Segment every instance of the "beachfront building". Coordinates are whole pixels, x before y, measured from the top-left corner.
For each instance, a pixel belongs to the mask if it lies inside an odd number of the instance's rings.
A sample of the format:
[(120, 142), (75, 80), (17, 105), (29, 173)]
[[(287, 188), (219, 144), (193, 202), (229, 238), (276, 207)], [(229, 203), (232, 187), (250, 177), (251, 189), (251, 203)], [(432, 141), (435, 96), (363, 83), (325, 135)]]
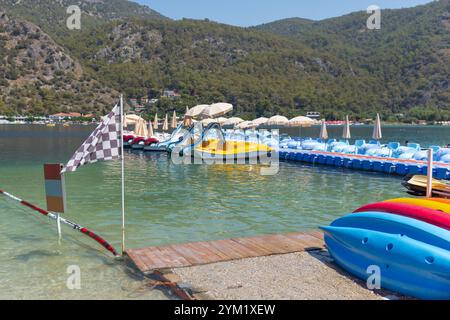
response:
[(54, 122), (59, 122), (67, 119), (71, 120), (72, 119), (79, 118), (94, 119), (95, 117), (92, 113), (86, 114), (84, 115), (80, 113), (76, 112), (70, 112), (68, 113), (59, 113), (51, 115), (47, 118), (50, 118), (48, 119)]

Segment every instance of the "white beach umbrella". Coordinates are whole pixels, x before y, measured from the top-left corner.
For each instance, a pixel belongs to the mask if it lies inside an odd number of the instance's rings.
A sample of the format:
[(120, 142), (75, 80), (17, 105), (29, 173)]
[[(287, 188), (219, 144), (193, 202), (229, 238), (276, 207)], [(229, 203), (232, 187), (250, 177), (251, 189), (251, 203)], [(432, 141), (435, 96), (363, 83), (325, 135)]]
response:
[(326, 123), (325, 119), (322, 120), (322, 125), (319, 138), (325, 141), (326, 140), (328, 139), (328, 135)]
[(289, 120), (289, 121), (288, 125), (291, 127), (304, 127), (311, 126), (314, 124), (314, 120), (308, 117), (304, 116), (299, 116)]
[(198, 105), (192, 108), (187, 111), (186, 115), (192, 118), (194, 118), (200, 116), (205, 108), (210, 106), (205, 104), (203, 105)]
[(150, 119), (148, 122), (148, 135), (149, 137), (153, 137), (154, 135), (153, 127), (152, 122)]
[(223, 125), (228, 119), (224, 117), (220, 117), (215, 119), (220, 125)]
[(153, 126), (154, 130), (158, 130), (159, 129), (159, 125), (158, 120), (159, 122), (158, 117), (158, 116), (156, 113), (155, 118), (153, 124)]
[(256, 124), (258, 126), (262, 125), (267, 123), (269, 119), (264, 117), (259, 117), (261, 118), (258, 118), (252, 121), (252, 123)]
[(178, 125), (176, 112), (174, 109), (172, 119), (171, 126), (173, 129), (177, 128)]
[(224, 121), (224, 126), (234, 126), (239, 124), (243, 122), (244, 122), (244, 120), (240, 118), (236, 117), (231, 117), (233, 118), (229, 118), (225, 123)]
[(267, 121), (267, 125), (272, 126), (283, 126), (288, 124), (290, 120), (283, 116), (277, 115), (272, 117)]
[(377, 112), (377, 116), (376, 120), (372, 137), (373, 139), (378, 140), (382, 139), (382, 135), (381, 122), (380, 116)]
[(343, 135), (343, 139), (351, 139), (350, 124), (348, 115), (347, 114), (345, 121)]
[(221, 116), (233, 110), (233, 105), (228, 103), (217, 103), (208, 106), (203, 109), (200, 116), (204, 118), (213, 118)]
[(146, 137), (148, 136), (148, 132), (147, 130), (145, 121), (142, 119), (136, 123), (135, 134), (136, 135), (142, 137)]
[(162, 130), (164, 131), (168, 131), (169, 129), (169, 121), (168, 114), (166, 114), (165, 119), (164, 121)]
[(245, 121), (243, 122), (242, 122), (237, 125), (236, 126), (237, 129), (245, 129), (256, 128), (258, 125), (251, 121)]
[(205, 119), (201, 120), (201, 123), (205, 126), (206, 126), (212, 123), (216, 123), (217, 121), (215, 119), (209, 118), (207, 119)]

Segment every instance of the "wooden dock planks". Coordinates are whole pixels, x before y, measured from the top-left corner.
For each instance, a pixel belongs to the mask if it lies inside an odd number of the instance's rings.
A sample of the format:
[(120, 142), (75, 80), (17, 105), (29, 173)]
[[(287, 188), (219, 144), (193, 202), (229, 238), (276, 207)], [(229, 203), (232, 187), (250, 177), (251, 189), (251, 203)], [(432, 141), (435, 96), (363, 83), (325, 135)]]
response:
[(305, 251), (305, 250), (320, 249), (324, 247), (323, 236), (319, 230), (313, 230), (313, 231), (301, 233), (293, 233), (252, 237), (236, 238), (221, 240), (217, 240), (206, 242), (197, 242), (127, 250), (126, 254), (141, 272), (146, 273), (150, 273), (156, 270), (160, 270), (214, 263), (256, 257)]

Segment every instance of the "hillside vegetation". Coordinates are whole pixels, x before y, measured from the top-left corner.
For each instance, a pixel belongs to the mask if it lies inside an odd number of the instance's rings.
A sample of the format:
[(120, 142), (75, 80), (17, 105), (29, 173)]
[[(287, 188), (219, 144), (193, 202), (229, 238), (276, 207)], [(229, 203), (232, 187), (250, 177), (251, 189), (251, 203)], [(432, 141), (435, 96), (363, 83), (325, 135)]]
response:
[[(45, 34), (51, 42), (57, 57), (67, 62), (62, 70), (45, 71), (49, 66), (39, 62), (36, 69), (30, 69), (25, 62), (11, 65), (12, 58), (0, 59), (0, 72), (9, 73), (12, 68), (37, 89), (21, 92), (22, 103), (17, 102), (16, 80), (8, 79), (8, 91), (0, 87), (4, 108), (17, 113), (37, 113), (37, 104), (45, 111), (58, 109), (58, 104), (51, 106), (39, 91), (43, 83), (36, 83), (46, 73), (70, 86), (52, 85), (47, 88), (56, 99), (68, 97), (59, 107), (76, 111), (81, 108), (103, 109), (110, 100), (101, 94), (123, 92), (127, 98), (158, 98), (164, 89), (176, 90), (182, 94), (179, 100), (159, 99), (158, 103), (148, 107), (147, 113), (162, 112), (174, 109), (183, 112), (186, 105), (227, 101), (236, 105), (235, 113), (245, 118), (271, 115), (279, 113), (291, 116), (302, 114), (312, 110), (321, 112), (329, 119), (341, 119), (347, 113), (358, 119), (370, 117), (380, 111), (387, 120), (409, 120), (413, 118), (432, 120), (450, 120), (450, 6), (448, 0), (408, 9), (382, 11), (382, 30), (367, 30), (365, 26), (368, 15), (362, 12), (317, 22), (303, 19), (288, 19), (251, 28), (239, 28), (207, 21), (182, 20), (172, 21), (149, 9), (124, 0), (77, 1), (84, 12), (82, 30), (69, 31), (65, 26), (65, 7), (70, 1), (60, 0), (61, 6), (50, 6), (51, 0), (25, 1), (13, 6), (13, 0), (0, 0), (0, 4), (8, 3), (5, 9), (15, 19), (40, 26), (39, 33)], [(9, 40), (0, 41), (2, 55), (26, 56), (27, 45), (13, 46), (11, 40), (17, 36), (20, 41), (37, 41), (9, 31), (5, 35)], [(39, 12), (32, 11), (35, 3), (41, 6)], [(11, 22), (4, 22), (3, 28), (11, 28)], [(73, 90), (78, 84), (87, 90)]]
[(61, 111), (69, 111), (75, 109), (86, 113), (93, 109), (103, 113), (104, 108), (109, 108), (116, 92), (104, 86), (94, 79), (85, 74), (79, 62), (75, 60), (60, 46), (38, 27), (31, 23), (13, 19), (0, 12), (0, 114), (12, 115), (17, 114), (26, 114), (41, 115)]

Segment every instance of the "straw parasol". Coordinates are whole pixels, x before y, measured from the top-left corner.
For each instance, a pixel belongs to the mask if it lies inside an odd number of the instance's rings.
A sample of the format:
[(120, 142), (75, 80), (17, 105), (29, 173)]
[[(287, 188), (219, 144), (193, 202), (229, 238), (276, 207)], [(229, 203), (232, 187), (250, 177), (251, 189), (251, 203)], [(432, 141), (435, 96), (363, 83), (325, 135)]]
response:
[(239, 124), (243, 122), (244, 122), (244, 120), (240, 118), (236, 117), (231, 117), (233, 118), (230, 118), (226, 121), (225, 121), (223, 125), (226, 126), (234, 126)]
[(289, 122), (289, 120), (285, 117), (283, 116), (277, 115), (270, 118), (269, 119), (266, 124), (270, 126), (283, 126), (288, 124)]
[(148, 135), (149, 137), (153, 137), (154, 135), (153, 127), (152, 122), (150, 119), (148, 122)]
[(288, 126), (293, 127), (304, 127), (311, 126), (314, 124), (314, 120), (308, 117), (304, 116), (299, 116), (289, 120), (288, 125)]
[(157, 113), (155, 116), (155, 119), (153, 123), (153, 128), (156, 130), (160, 129), (159, 128), (158, 117)]
[(350, 124), (348, 115), (347, 114), (345, 121), (343, 135), (343, 139), (351, 139)]
[(377, 116), (376, 120), (372, 137), (373, 139), (378, 140), (382, 139), (382, 135), (381, 122), (380, 116), (377, 112)]
[(135, 131), (135, 135), (143, 137), (147, 137), (148, 135), (148, 133), (145, 122), (142, 118), (141, 120), (140, 119), (136, 124)]
[(322, 125), (319, 138), (325, 141), (326, 140), (328, 139), (328, 135), (326, 123), (325, 119), (322, 120)]
[(185, 127), (189, 127), (193, 124), (193, 120), (192, 117), (188, 116), (189, 112), (190, 111), (188, 107), (186, 107), (186, 111), (183, 122), (183, 126)]
[(139, 116), (134, 114), (129, 114), (131, 115), (125, 115), (124, 118), (124, 127), (127, 127), (129, 125), (135, 124), (141, 119), (143, 119)]
[(259, 117), (261, 118), (258, 118), (252, 121), (253, 124), (256, 124), (256, 126), (260, 126), (261, 125), (266, 124), (269, 119), (264, 117)]
[(175, 109), (173, 112), (172, 123), (171, 121), (171, 126), (173, 129), (177, 128), (178, 124), (177, 121), (177, 117)]
[(233, 110), (233, 105), (232, 105), (228, 103), (217, 103), (205, 107), (202, 111), (200, 115), (201, 117), (206, 118), (213, 118), (221, 116)]
[(165, 119), (164, 121), (162, 130), (164, 131), (168, 131), (169, 129), (169, 121), (168, 114), (166, 114)]

